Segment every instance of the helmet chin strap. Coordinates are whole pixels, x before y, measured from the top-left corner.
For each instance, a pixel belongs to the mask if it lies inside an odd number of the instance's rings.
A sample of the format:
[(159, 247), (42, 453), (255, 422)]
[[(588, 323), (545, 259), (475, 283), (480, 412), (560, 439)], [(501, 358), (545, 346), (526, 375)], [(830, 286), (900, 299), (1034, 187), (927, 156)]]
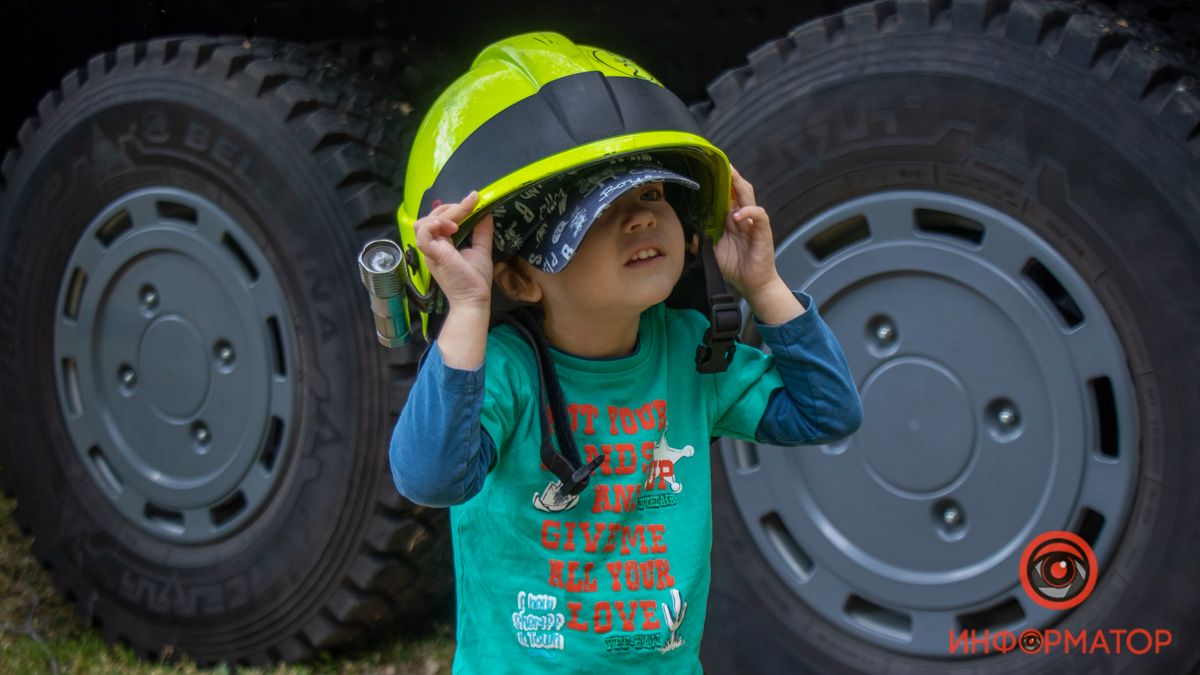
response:
[[(515, 328), (533, 348), (540, 384), (539, 410), (542, 430), (542, 438), (540, 454), (541, 462), (561, 481), (560, 494), (577, 495), (587, 487), (590, 477), (604, 460), (605, 454), (599, 453), (589, 462), (583, 463), (566, 418), (567, 408), (564, 395), (546, 342), (537, 318), (529, 308), (521, 308), (505, 314), (502, 320)], [(552, 427), (560, 450), (556, 450), (549, 433)]]
[(709, 313), (710, 326), (703, 335), (702, 344), (697, 346), (695, 360), (698, 373), (717, 373), (725, 371), (733, 360), (734, 342), (740, 331), (742, 320), (740, 308), (721, 273), (715, 258), (712, 238), (707, 235), (700, 235), (700, 255), (704, 274)]
[[(735, 340), (739, 336), (742, 323), (740, 307), (722, 274), (716, 260), (713, 239), (698, 228), (694, 228), (699, 241), (698, 261), (703, 273), (709, 325), (696, 349), (695, 362), (698, 372), (708, 374), (723, 372), (728, 369), (733, 357)], [(667, 194), (668, 200), (680, 215), (683, 222), (692, 223), (703, 222), (703, 218), (697, 217), (696, 209), (690, 200), (683, 198), (684, 193), (676, 186), (672, 186)]]

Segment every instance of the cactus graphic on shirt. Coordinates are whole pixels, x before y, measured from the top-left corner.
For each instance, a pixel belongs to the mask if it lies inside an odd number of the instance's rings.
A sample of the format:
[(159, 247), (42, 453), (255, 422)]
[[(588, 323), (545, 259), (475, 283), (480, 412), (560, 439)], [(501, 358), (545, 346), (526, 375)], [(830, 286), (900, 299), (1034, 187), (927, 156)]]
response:
[(687, 603), (683, 601), (679, 590), (672, 587), (671, 592), (673, 608), (664, 602), (660, 604), (670, 632), (670, 636), (667, 642), (658, 651), (663, 654), (683, 646), (685, 641), (676, 635), (686, 615)]
[[(653, 485), (660, 479), (665, 482), (676, 495), (682, 491), (683, 485), (677, 480), (673, 469), (678, 460), (684, 457), (690, 457), (694, 455), (694, 446), (688, 445), (681, 449), (671, 448), (666, 439), (667, 429), (664, 427), (662, 435), (656, 443), (653, 449), (653, 460), (651, 472), (646, 483), (648, 487)], [(672, 467), (671, 471), (664, 473), (662, 469), (665, 464)]]

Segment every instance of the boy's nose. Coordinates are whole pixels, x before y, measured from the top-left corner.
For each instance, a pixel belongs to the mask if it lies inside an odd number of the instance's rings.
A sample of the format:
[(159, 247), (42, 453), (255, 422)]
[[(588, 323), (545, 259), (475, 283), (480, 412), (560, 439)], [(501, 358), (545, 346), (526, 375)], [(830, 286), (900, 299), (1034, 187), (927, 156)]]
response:
[(656, 221), (653, 214), (649, 209), (643, 208), (633, 208), (626, 216), (622, 229), (626, 233), (631, 233), (643, 229), (653, 229), (656, 225)]

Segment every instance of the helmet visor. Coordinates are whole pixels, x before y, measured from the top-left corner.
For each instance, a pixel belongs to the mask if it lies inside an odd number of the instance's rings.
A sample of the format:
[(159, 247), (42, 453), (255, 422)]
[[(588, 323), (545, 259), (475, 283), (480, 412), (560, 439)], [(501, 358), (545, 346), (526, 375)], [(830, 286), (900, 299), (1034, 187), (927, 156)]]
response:
[(652, 182), (674, 183), (698, 191), (701, 185), (690, 178), (649, 161), (642, 160), (635, 163), (612, 162), (587, 172), (571, 171), (512, 195), (492, 210), (495, 221), (494, 250), (498, 258), (520, 255), (533, 266), (547, 273), (557, 273), (566, 267), (589, 229), (611, 204), (631, 189)]

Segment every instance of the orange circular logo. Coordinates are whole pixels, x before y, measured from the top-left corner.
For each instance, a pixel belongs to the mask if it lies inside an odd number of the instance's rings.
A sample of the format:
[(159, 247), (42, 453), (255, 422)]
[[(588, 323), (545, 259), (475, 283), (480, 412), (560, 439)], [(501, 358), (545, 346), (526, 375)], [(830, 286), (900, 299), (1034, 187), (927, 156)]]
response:
[(1037, 653), (1041, 649), (1043, 641), (1041, 633), (1034, 629), (1029, 629), (1021, 633), (1018, 639), (1018, 645), (1023, 652), (1031, 654)]
[(1050, 531), (1040, 535), (1027, 545), (1022, 555), (1020, 563), (1020, 579), (1025, 592), (1042, 607), (1053, 610), (1065, 610), (1082, 603), (1094, 589), (1098, 570), (1094, 553), (1088, 544), (1074, 533), (1063, 531)]

